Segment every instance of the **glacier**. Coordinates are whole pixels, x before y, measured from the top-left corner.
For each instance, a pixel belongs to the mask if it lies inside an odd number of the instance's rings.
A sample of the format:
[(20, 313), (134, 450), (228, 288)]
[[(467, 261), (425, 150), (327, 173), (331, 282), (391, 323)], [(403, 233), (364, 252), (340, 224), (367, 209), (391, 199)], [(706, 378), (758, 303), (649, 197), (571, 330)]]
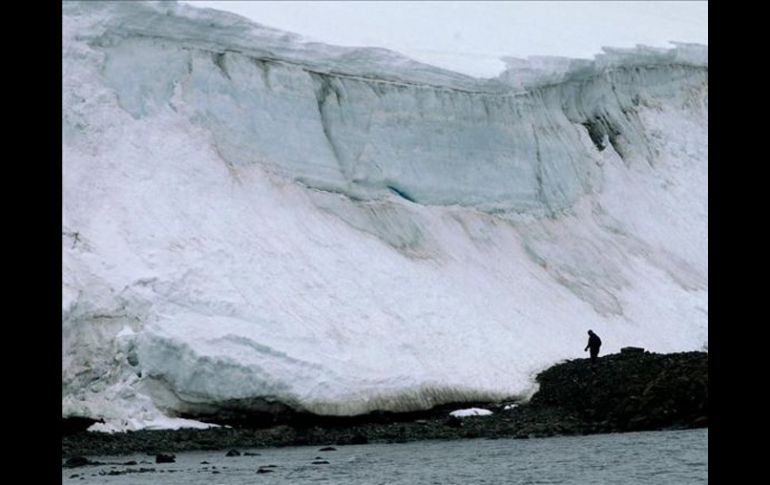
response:
[(62, 22), (62, 415), (103, 419), (92, 429), (108, 430), (193, 426), (223, 412), (293, 410), (328, 415), (353, 415), (375, 410), (410, 411), (450, 402), (527, 398), (536, 390), (533, 375), (558, 361), (582, 357), (588, 328), (602, 336), (604, 354), (635, 344), (660, 353), (708, 348), (708, 47), (677, 43), (671, 48), (607, 49), (593, 60), (540, 57), (504, 60), (508, 68), (496, 79), (478, 79), (419, 63), (384, 49), (327, 46), (263, 26), (233, 14), (167, 2), (64, 2)]

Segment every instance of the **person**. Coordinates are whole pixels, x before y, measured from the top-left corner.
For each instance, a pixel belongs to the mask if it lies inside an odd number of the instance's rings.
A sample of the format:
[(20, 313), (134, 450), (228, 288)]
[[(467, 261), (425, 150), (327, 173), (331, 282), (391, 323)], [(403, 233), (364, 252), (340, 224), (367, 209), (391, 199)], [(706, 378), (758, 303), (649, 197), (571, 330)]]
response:
[(590, 348), (590, 353), (591, 363), (595, 363), (598, 355), (601, 344), (601, 339), (592, 330), (588, 330), (589, 340), (588, 338), (588, 343), (584, 351), (588, 351)]

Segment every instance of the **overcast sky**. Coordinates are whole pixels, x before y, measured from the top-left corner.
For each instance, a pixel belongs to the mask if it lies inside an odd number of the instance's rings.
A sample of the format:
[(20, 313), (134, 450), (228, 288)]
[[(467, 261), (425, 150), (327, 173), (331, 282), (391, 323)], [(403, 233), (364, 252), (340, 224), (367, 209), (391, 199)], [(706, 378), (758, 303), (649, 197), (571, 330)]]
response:
[(667, 47), (669, 41), (692, 42), (708, 44), (708, 3), (704, 1), (666, 1), (619, 2), (601, 1), (481, 2), (321, 1), (317, 2), (299, 1), (196, 1), (182, 3), (234, 12), (268, 26), (297, 33), (311, 40), (338, 45), (383, 47), (397, 51), (420, 61), (480, 77), (496, 76), (503, 69), (502, 56), (557, 55), (572, 57), (592, 58), (603, 46), (631, 47), (637, 44)]

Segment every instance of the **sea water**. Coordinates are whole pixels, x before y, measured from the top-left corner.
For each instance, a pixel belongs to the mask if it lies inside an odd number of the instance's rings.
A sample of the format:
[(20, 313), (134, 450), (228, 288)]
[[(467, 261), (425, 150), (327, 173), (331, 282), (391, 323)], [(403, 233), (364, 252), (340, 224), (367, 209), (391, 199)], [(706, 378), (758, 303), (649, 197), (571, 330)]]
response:
[[(90, 457), (93, 461), (118, 462), (136, 461), (137, 465), (99, 465), (63, 470), (62, 484), (167, 484), (171, 485), (310, 484), (436, 484), (578, 484), (583, 485), (632, 484), (699, 484), (708, 482), (708, 429), (647, 432), (517, 440), (511, 439), (487, 439), (337, 446), (335, 451), (319, 451), (322, 446), (312, 446), (238, 450), (260, 455), (225, 457), (226, 451), (176, 453), (176, 463), (155, 464), (154, 456), (136, 454), (117, 457)], [(258, 474), (259, 468), (272, 471)], [(129, 470), (133, 473), (110, 475)]]

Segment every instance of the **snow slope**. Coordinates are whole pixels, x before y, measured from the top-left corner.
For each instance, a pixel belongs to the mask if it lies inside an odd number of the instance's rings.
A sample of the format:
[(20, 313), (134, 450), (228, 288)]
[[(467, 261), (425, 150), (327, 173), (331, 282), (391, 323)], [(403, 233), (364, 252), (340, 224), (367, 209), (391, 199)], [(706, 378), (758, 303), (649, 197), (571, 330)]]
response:
[(104, 418), (106, 430), (189, 425), (175, 416), (206, 416), (225, 410), (270, 410), (285, 406), (322, 414), (356, 414), (376, 409), (412, 410), (452, 401), (491, 399), (532, 394), (534, 373), (562, 359), (582, 357), (588, 327), (602, 336), (604, 354), (632, 344), (660, 352), (699, 349), (708, 343), (707, 225), (708, 91), (707, 47), (681, 44), (671, 49), (608, 50), (591, 62), (555, 58), (505, 59), (510, 68), (497, 79), (482, 80), (424, 65), (384, 50), (325, 46), (255, 24), (235, 15), (165, 2), (64, 2), (63, 7), (63, 283), (62, 292), (63, 414)]

